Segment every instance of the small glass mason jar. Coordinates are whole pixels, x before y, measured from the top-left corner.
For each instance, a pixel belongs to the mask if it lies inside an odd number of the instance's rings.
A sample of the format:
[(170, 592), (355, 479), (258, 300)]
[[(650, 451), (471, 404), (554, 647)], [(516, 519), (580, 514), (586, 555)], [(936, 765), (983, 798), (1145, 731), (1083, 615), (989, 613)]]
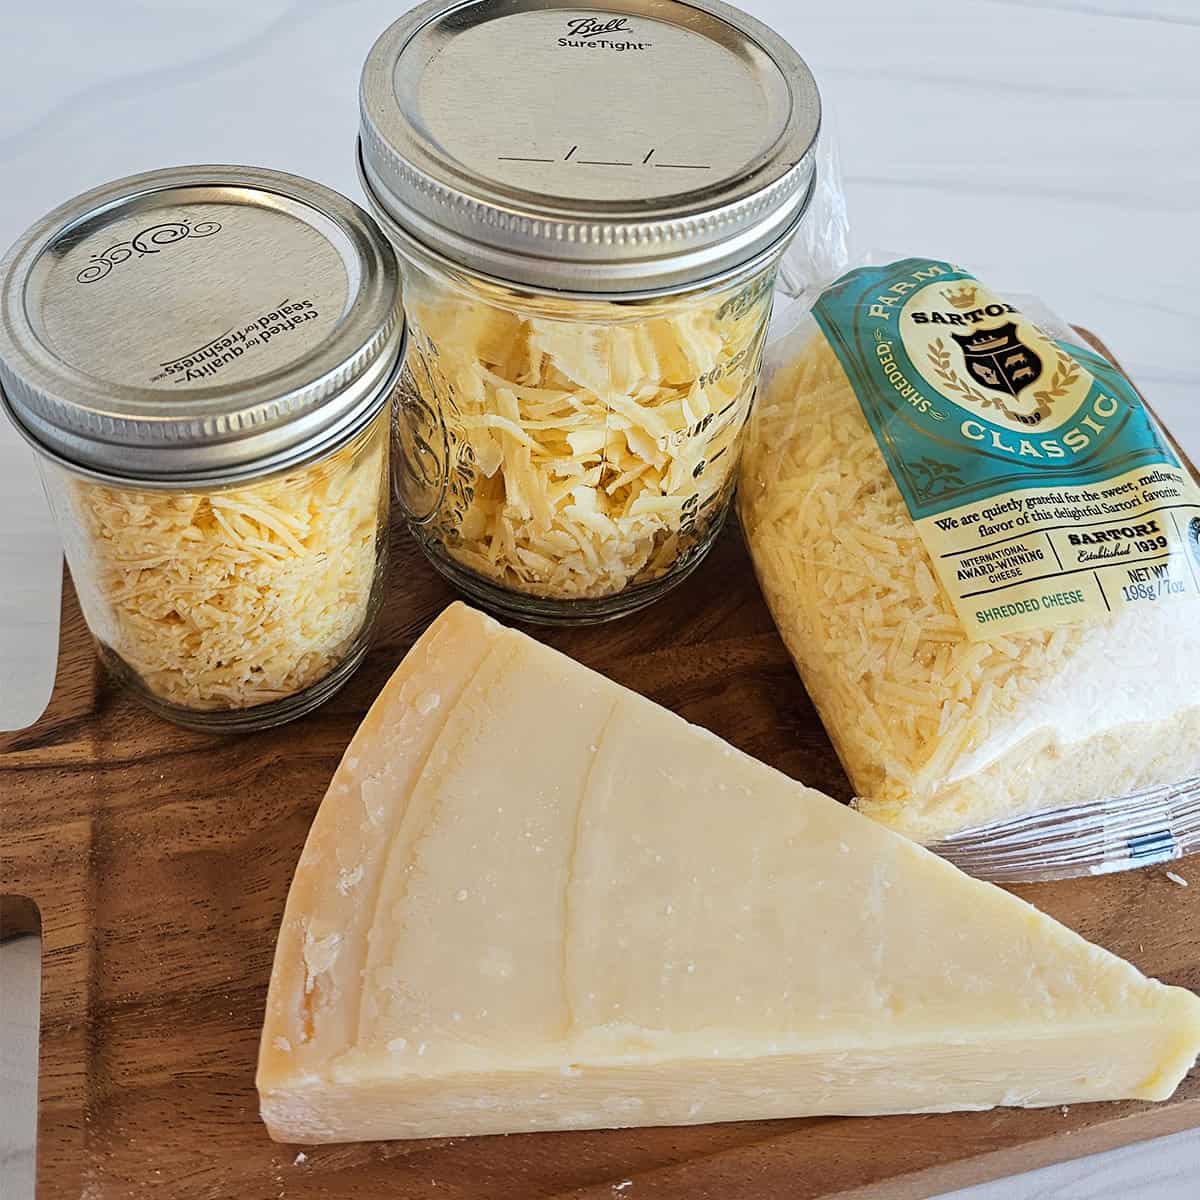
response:
[(395, 256), (370, 217), (339, 194), (299, 178), (238, 166), (170, 169), (118, 181), (70, 201), (26, 233), (0, 266), (0, 400), (34, 449), (83, 615), (107, 665), (152, 711), (190, 728), (227, 732), (271, 727), (309, 712), (348, 679), (367, 649), (381, 603), (388, 539), (391, 402), (403, 357), (404, 329)]
[(723, 4), (630, 0), (591, 18), (579, 5), (530, 0), (446, 4), (436, 0), (397, 22), (375, 43), (363, 73), (360, 175), (370, 204), (401, 257), (409, 335), (408, 357), (398, 396), (393, 475), (410, 529), (438, 570), (483, 606), (517, 620), (569, 624), (615, 618), (654, 601), (698, 566), (726, 518), (759, 369), (779, 260), (808, 209), (820, 108), (813, 77), (791, 47), (761, 24)]

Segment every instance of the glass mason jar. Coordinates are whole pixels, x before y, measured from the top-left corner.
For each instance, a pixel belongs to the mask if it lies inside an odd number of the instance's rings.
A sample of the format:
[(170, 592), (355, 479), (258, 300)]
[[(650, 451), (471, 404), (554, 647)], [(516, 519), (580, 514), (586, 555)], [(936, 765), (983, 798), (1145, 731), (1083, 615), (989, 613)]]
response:
[(470, 596), (527, 620), (602, 618), (632, 611), (680, 581), (699, 563), (722, 525), (732, 493), (745, 422), (752, 399), (771, 303), (775, 263), (756, 269), (748, 279), (641, 302), (568, 302), (502, 289), (409, 258), (405, 282), (411, 341), (397, 404), (396, 490), (415, 536), (439, 570)]
[[(467, 4), (427, 3), (386, 31), (368, 56), (362, 83), (361, 177), (369, 202), (401, 257), (410, 338), (396, 413), (394, 487), (412, 532), (438, 570), (479, 603), (514, 619), (549, 623), (605, 620), (641, 608), (681, 581), (701, 562), (727, 514), (760, 363), (779, 260), (805, 213), (813, 185), (819, 101), (810, 73), (793, 50), (765, 27), (724, 4), (622, 3), (623, 16), (584, 20), (579, 6), (524, 0), (501, 6), (478, 0)], [(608, 126), (595, 116), (615, 106), (634, 118)], [(515, 82), (510, 64), (518, 53), (524, 67)]]
[(59, 208), (19, 241), (0, 269), (3, 308), (17, 317), (0, 337), (0, 391), (11, 418), (34, 447), (83, 615), (107, 665), (153, 711), (186, 726), (223, 732), (264, 728), (298, 717), (323, 701), (347, 679), (365, 654), (381, 602), (387, 551), (391, 409), (404, 339), (395, 256), (369, 216), (340, 196), (306, 181), (264, 170), (204, 167), (158, 172), (110, 184)]

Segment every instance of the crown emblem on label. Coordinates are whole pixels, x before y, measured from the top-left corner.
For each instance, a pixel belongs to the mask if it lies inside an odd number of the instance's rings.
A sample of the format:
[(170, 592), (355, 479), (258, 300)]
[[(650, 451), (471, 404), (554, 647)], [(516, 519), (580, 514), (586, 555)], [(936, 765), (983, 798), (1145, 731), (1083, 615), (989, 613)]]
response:
[(949, 288), (943, 291), (942, 294), (956, 309), (965, 310), (974, 306), (976, 301), (977, 287), (965, 284), (957, 290)]

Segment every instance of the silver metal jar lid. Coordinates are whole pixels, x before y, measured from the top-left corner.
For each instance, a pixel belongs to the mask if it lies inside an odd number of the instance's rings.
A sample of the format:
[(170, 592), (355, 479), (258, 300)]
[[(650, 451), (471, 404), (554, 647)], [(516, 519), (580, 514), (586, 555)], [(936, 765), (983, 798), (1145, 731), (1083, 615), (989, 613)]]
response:
[(405, 338), (396, 255), (370, 216), (343, 196), (316, 183), (270, 170), (227, 166), (194, 166), (150, 172), (101, 186), (57, 208), (20, 238), (0, 264), (0, 396), (19, 429), (45, 453), (87, 473), (159, 486), (236, 481), (307, 460), (351, 437), (382, 405)]
[(673, 289), (734, 270), (781, 241), (794, 226), (811, 192), (821, 103), (811, 72), (790, 45), (764, 25), (720, 0), (431, 0), (389, 27), (368, 54), (361, 82), (361, 166), (372, 205), (419, 245), (472, 271), (532, 287), (575, 292), (626, 293)]

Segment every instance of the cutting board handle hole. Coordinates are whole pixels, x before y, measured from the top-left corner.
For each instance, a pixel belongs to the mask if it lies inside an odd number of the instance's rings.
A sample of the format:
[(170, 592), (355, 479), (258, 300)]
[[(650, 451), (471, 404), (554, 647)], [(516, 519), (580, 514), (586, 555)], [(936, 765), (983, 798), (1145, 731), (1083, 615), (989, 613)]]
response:
[(35, 1146), (36, 1140), (41, 972), (41, 919), (35, 903), (23, 897), (0, 896), (0, 1080), (3, 1086), (4, 1119), (0, 1123), (0, 1162), (3, 1166), (3, 1195), (6, 1200), (33, 1200), (35, 1192)]

